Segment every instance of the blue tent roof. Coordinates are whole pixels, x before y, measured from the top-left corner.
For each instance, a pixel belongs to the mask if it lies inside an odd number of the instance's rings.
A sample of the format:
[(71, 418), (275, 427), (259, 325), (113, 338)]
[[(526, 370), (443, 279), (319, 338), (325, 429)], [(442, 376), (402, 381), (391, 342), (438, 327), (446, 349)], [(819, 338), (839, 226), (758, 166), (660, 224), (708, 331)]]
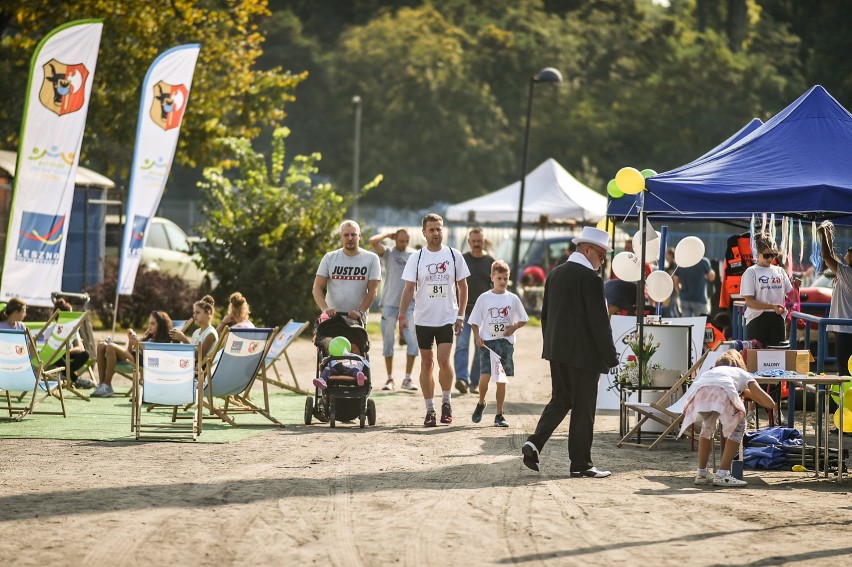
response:
[[(765, 124), (755, 124), (755, 120), (714, 149), (690, 163), (646, 180), (645, 209), (652, 217), (684, 220), (749, 218), (753, 213), (775, 213), (807, 218), (831, 218), (852, 221), (852, 115), (822, 87), (817, 84)], [(636, 196), (626, 196), (610, 202), (608, 214), (619, 218), (637, 216)]]

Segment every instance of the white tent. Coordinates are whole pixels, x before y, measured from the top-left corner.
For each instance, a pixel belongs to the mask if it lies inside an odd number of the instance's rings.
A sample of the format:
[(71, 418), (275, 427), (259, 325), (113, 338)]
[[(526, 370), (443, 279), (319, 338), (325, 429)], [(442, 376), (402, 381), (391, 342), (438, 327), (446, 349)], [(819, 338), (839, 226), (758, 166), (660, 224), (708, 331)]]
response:
[[(542, 215), (546, 215), (552, 220), (577, 220), (596, 222), (605, 216), (607, 204), (607, 197), (585, 186), (568, 173), (556, 160), (549, 158), (527, 175), (526, 179), (523, 209), (523, 222), (537, 222)], [(517, 222), (520, 187), (520, 180), (501, 189), (480, 197), (450, 206), (447, 210), (446, 217), (448, 221), (473, 222)]]

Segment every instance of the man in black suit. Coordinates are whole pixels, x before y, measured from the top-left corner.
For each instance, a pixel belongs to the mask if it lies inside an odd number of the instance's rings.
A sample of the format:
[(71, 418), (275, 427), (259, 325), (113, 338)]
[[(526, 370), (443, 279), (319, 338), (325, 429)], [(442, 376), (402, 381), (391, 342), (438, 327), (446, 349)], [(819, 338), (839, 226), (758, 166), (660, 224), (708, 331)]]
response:
[(541, 325), (544, 339), (543, 358), (550, 361), (552, 384), (552, 398), (543, 411), (535, 431), (528, 439), (522, 449), (524, 465), (538, 472), (539, 452), (570, 410), (569, 441), (570, 473), (572, 477), (604, 478), (611, 475), (610, 471), (599, 470), (592, 465), (591, 452), (599, 375), (618, 365), (617, 353), (613, 340), (605, 298), (603, 282), (598, 272), (611, 248), (607, 231), (585, 226), (581, 236), (574, 239), (577, 249), (566, 262), (553, 270), (546, 279), (541, 319)]

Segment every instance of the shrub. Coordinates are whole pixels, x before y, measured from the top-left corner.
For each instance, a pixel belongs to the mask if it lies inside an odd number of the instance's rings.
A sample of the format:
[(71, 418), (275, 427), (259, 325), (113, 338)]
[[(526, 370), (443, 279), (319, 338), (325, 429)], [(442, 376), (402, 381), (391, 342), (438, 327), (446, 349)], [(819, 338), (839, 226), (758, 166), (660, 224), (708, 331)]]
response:
[[(193, 290), (180, 278), (140, 266), (136, 278), (133, 295), (129, 296), (120, 296), (117, 317), (118, 326), (127, 327), (146, 328), (150, 313), (154, 310), (162, 310), (181, 320), (192, 314), (192, 304), (197, 298), (197, 291)], [(118, 260), (107, 260), (105, 267), (104, 281), (86, 289), (90, 295), (91, 308), (97, 315), (105, 326), (112, 327), (116, 294)]]

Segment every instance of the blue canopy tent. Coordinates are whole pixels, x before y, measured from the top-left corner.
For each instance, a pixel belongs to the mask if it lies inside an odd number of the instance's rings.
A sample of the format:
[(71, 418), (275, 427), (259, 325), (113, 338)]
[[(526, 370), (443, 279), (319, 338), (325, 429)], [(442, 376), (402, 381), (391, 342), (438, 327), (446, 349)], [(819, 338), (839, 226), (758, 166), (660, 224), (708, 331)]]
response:
[[(649, 217), (684, 221), (706, 219), (745, 219), (756, 213), (774, 213), (809, 219), (828, 218), (843, 224), (852, 224), (852, 115), (822, 87), (817, 84), (766, 123), (746, 132), (754, 122), (703, 156), (688, 164), (646, 179), (644, 209)], [(608, 216), (621, 220), (638, 215), (637, 196), (626, 195), (609, 203)]]

